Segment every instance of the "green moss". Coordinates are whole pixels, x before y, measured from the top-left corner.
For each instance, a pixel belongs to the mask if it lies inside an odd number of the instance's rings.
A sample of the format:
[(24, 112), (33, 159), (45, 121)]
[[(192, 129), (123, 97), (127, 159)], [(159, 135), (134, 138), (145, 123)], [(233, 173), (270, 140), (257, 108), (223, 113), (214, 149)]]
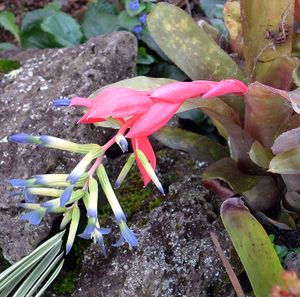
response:
[(65, 296), (67, 295), (71, 295), (74, 291), (76, 286), (76, 279), (77, 273), (75, 272), (67, 272), (69, 273), (64, 273), (64, 274), (60, 276), (59, 281), (54, 284), (52, 288), (52, 292), (57, 294), (61, 294)]
[(149, 203), (149, 210), (151, 210), (158, 207), (162, 204), (163, 200), (162, 198), (158, 198), (154, 200)]

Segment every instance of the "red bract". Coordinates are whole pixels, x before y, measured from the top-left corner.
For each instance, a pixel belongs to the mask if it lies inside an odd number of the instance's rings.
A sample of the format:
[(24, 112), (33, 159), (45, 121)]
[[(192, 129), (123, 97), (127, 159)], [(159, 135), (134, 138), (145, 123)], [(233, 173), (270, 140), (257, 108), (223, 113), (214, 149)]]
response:
[(217, 84), (217, 82), (209, 81), (195, 81), (191, 82), (177, 82), (168, 84), (158, 88), (150, 96), (151, 98), (176, 103), (186, 100), (191, 98), (198, 97), (203, 94), (210, 90), (211, 88)]
[(133, 123), (129, 132), (126, 137), (130, 138), (139, 137), (143, 137), (148, 136), (159, 130), (162, 127), (168, 122), (180, 107), (182, 103), (157, 102), (151, 106), (148, 110)]
[(204, 98), (214, 97), (223, 95), (231, 93), (236, 93), (234, 94), (242, 95), (248, 91), (248, 87), (240, 81), (236, 80), (223, 80), (218, 83), (202, 96)]

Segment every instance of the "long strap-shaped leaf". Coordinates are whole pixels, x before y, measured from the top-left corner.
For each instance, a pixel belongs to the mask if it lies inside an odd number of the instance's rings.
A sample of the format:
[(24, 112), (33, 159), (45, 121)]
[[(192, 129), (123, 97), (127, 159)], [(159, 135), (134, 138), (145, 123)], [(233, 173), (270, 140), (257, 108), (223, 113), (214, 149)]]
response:
[[(41, 284), (48, 274), (52, 271), (59, 261), (63, 257), (63, 253), (57, 256), (61, 248), (63, 231), (49, 239), (30, 254), (0, 274), (0, 297), (7, 297), (23, 279), (27, 275), (27, 277), (14, 294), (13, 297), (19, 297), (32, 296), (32, 294)], [(28, 274), (32, 269), (32, 273)], [(26, 293), (30, 290), (30, 293)]]

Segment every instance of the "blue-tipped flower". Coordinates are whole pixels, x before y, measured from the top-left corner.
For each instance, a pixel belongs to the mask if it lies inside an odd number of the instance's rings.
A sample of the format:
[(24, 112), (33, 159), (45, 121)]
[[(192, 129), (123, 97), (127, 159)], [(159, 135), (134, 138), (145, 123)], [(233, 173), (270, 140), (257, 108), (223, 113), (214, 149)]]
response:
[(126, 241), (130, 246), (134, 247), (138, 246), (138, 243), (137, 236), (133, 231), (129, 229), (125, 221), (122, 221), (121, 225), (120, 223), (119, 225), (121, 233), (120, 239), (116, 242), (113, 246), (117, 247), (121, 245)]
[(144, 153), (141, 150), (137, 149), (136, 152), (137, 157), (140, 162), (150, 178), (162, 194), (165, 195), (163, 187), (160, 182), (154, 170), (148, 160)]
[(42, 175), (36, 175), (32, 176), (35, 180), (35, 184), (38, 184), (45, 185), (60, 182), (65, 182), (68, 176), (67, 174), (44, 174)]
[(64, 106), (70, 106), (71, 102), (71, 100), (67, 98), (60, 98), (62, 99), (57, 99), (53, 100), (52, 105), (57, 107)]
[(135, 11), (139, 9), (140, 3), (139, 5), (139, 0), (132, 0), (131, 2), (130, 0), (129, 6), (130, 10)]
[(34, 185), (36, 183), (36, 179), (35, 178), (31, 179), (11, 179), (6, 181), (9, 182), (12, 186), (17, 187), (28, 187)]
[(123, 134), (118, 133), (116, 136), (116, 142), (119, 146), (121, 149), (123, 153), (128, 152), (128, 143), (126, 139)]
[(8, 139), (8, 141), (12, 142), (28, 144), (37, 144), (37, 145), (41, 143), (41, 142), (38, 136), (34, 136), (24, 133), (17, 133), (19, 134), (14, 134), (9, 136)]
[(98, 185), (97, 181), (93, 178), (91, 177), (89, 180), (89, 195), (86, 195), (87, 207), (87, 216), (97, 218), (97, 213), (98, 213), (97, 209), (98, 205)]
[(138, 19), (140, 23), (145, 24), (146, 24), (147, 20), (147, 14), (144, 13), (140, 15)]
[(37, 198), (37, 196), (35, 194), (31, 193), (30, 192), (30, 188), (28, 189), (29, 188), (24, 188), (23, 190), (23, 194), (24, 198), (27, 203), (35, 203)]
[(131, 154), (126, 163), (122, 169), (116, 181), (115, 182), (114, 187), (116, 188), (120, 187), (120, 186), (126, 177), (132, 166), (135, 160), (135, 155), (133, 154)]
[(137, 246), (138, 242), (134, 233), (127, 226), (126, 221), (126, 217), (113, 190), (105, 170), (104, 166), (101, 164), (97, 169), (97, 174), (101, 185), (104, 192), (113, 211), (117, 222), (120, 228), (122, 236), (123, 239), (128, 242), (129, 245), (133, 246)]
[(70, 200), (74, 187), (74, 184), (72, 184), (65, 189), (60, 197), (60, 206), (63, 207), (64, 207), (66, 203)]
[(138, 34), (142, 33), (143, 28), (141, 27), (143, 26), (138, 25), (134, 27), (133, 30), (134, 33)]
[(66, 253), (67, 255), (70, 251), (74, 242), (75, 238), (79, 223), (80, 217), (80, 211), (77, 205), (74, 205), (73, 209), (72, 210), (72, 215), (71, 220), (72, 218), (70, 225), (69, 232), (66, 245)]
[(40, 207), (39, 209), (35, 210), (32, 211), (22, 215), (21, 218), (21, 220), (27, 220), (30, 224), (34, 225), (38, 225), (39, 224), (46, 213), (46, 208), (44, 208)]
[(109, 234), (111, 231), (111, 229), (109, 228), (100, 228), (99, 225), (98, 220), (95, 218), (89, 218), (88, 220), (88, 224), (85, 229), (84, 232), (79, 235), (79, 237), (86, 239), (92, 239), (97, 242), (102, 251), (104, 255), (105, 257), (106, 255), (106, 251), (103, 238), (103, 235)]
[(71, 184), (75, 184), (78, 180), (85, 172), (90, 163), (96, 158), (102, 154), (101, 150), (93, 150), (85, 155), (84, 157), (77, 165), (72, 171), (69, 176), (68, 175), (67, 181), (70, 181)]
[(42, 207), (46, 208), (48, 213), (51, 212), (56, 212), (54, 211), (60, 208), (60, 199), (58, 198), (56, 199), (52, 199), (42, 203), (41, 204)]

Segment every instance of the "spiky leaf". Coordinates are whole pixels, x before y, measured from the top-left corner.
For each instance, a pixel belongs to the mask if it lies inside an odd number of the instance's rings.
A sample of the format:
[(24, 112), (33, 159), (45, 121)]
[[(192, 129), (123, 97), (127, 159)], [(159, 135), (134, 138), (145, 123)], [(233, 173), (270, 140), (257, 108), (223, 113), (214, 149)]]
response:
[(165, 3), (159, 3), (151, 13), (148, 18), (147, 22), (150, 33), (158, 45), (171, 60), (193, 80), (202, 79), (222, 80), (229, 77), (244, 80), (244, 76), (241, 70), (231, 58), (216, 44), (214, 40), (210, 38), (204, 30), (197, 25), (191, 17), (178, 7)]

